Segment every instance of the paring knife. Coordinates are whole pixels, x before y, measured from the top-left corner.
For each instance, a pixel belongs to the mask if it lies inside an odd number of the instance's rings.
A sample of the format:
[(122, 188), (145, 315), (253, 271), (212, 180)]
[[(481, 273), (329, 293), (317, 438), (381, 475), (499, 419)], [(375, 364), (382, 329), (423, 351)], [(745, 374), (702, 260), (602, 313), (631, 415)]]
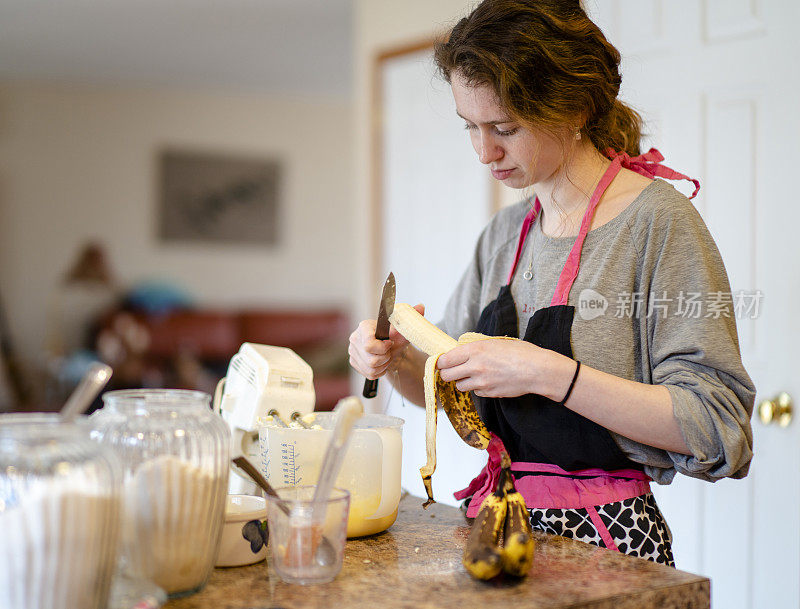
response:
[[(395, 279), (393, 273), (390, 272), (383, 287), (379, 309), (375, 334), (375, 338), (381, 340), (385, 340), (389, 338), (390, 325), (389, 318), (393, 311), (395, 300)], [(364, 384), (362, 395), (366, 398), (372, 398), (377, 395), (378, 379), (373, 380), (367, 379)]]

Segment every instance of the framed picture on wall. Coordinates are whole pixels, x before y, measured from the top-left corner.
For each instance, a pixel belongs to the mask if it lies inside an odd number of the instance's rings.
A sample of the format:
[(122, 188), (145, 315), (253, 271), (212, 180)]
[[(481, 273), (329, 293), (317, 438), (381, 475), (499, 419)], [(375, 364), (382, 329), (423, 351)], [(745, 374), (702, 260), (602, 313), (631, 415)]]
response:
[(159, 195), (158, 230), (159, 238), (165, 242), (193, 242), (265, 245), (277, 244), (280, 205), (281, 166), (277, 160), (248, 158), (231, 155), (169, 149), (159, 152)]

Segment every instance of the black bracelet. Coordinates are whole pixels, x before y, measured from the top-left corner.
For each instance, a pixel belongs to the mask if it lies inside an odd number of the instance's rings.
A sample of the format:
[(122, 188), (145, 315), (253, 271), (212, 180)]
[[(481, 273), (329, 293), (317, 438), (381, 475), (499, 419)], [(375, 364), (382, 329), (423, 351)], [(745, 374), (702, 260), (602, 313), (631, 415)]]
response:
[(575, 372), (570, 385), (566, 394), (559, 404), (561, 406), (565, 406), (566, 401), (568, 400), (572, 392), (576, 382), (579, 372), (581, 365), (580, 361), (576, 360), (576, 364), (577, 364)]

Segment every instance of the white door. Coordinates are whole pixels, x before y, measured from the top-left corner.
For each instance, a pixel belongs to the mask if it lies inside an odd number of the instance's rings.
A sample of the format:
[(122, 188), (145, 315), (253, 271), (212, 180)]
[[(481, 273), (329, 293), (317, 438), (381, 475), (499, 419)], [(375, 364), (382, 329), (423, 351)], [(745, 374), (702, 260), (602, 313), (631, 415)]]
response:
[[(643, 113), (650, 133), (645, 149), (653, 144), (663, 152), (670, 167), (699, 179), (703, 186), (696, 202), (722, 253), (734, 292), (751, 311), (741, 310), (737, 320), (744, 363), (758, 390), (756, 404), (783, 391), (800, 399), (800, 357), (797, 350), (800, 333), (800, 213), (794, 181), (800, 173), (800, 82), (800, 3), (794, 0), (590, 0), (587, 8), (622, 54), (623, 97)], [(710, 576), (712, 583), (712, 606), (722, 609), (800, 608), (800, 432), (796, 421), (785, 428), (760, 423), (757, 415), (753, 418), (755, 455), (748, 478), (739, 481), (725, 480), (713, 485), (679, 476), (672, 485), (655, 490), (674, 535), (678, 568)]]
[[(382, 221), (381, 268), (376, 283), (376, 291), (390, 269), (396, 276), (397, 302), (426, 304), (426, 316), (435, 322), (440, 320), (447, 300), (467, 265), (480, 232), (489, 219), (491, 204), (490, 175), (478, 165), (461, 120), (457, 116), (449, 85), (435, 75), (431, 49), (397, 55), (381, 62), (382, 172), (380, 206)], [(438, 502), (458, 505), (451, 493), (466, 486), (485, 464), (486, 454), (468, 446), (460, 439), (444, 415), (440, 412), (437, 445), (437, 470), (433, 477), (434, 496)], [(406, 402), (385, 383), (380, 383), (381, 399), (387, 406), (387, 413), (404, 418), (402, 481), (404, 488), (421, 497), (426, 496), (418, 469), (426, 462), (424, 409)]]

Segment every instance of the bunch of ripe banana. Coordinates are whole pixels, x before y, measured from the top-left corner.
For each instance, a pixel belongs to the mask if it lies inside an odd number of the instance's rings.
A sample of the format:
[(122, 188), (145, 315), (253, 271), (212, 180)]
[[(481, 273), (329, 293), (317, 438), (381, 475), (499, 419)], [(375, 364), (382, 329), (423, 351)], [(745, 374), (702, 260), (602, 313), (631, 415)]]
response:
[(535, 543), (524, 498), (516, 489), (509, 467), (511, 462), (507, 454), (503, 451), (501, 472), (496, 490), (485, 498), (474, 521), (467, 540), (462, 561), (468, 572), (474, 577), (481, 580), (488, 580), (499, 574), (501, 570), (510, 575), (521, 577), (526, 576), (532, 565), (535, 548)]
[(416, 347), (429, 355), (425, 365), (424, 378), (426, 417), (426, 446), (427, 462), (420, 470), (428, 498), (423, 507), (427, 506), (434, 502), (431, 479), (436, 467), (436, 449), (437, 403), (441, 405), (457, 433), (467, 444), (475, 448), (485, 450), (490, 442), (490, 433), (478, 415), (471, 394), (457, 390), (455, 382), (443, 381), (436, 366), (439, 356), (460, 344), (495, 338), (475, 333), (465, 333), (457, 341), (430, 322), (412, 307), (404, 303), (395, 303), (393, 312), (390, 317), (390, 321), (397, 331)]

